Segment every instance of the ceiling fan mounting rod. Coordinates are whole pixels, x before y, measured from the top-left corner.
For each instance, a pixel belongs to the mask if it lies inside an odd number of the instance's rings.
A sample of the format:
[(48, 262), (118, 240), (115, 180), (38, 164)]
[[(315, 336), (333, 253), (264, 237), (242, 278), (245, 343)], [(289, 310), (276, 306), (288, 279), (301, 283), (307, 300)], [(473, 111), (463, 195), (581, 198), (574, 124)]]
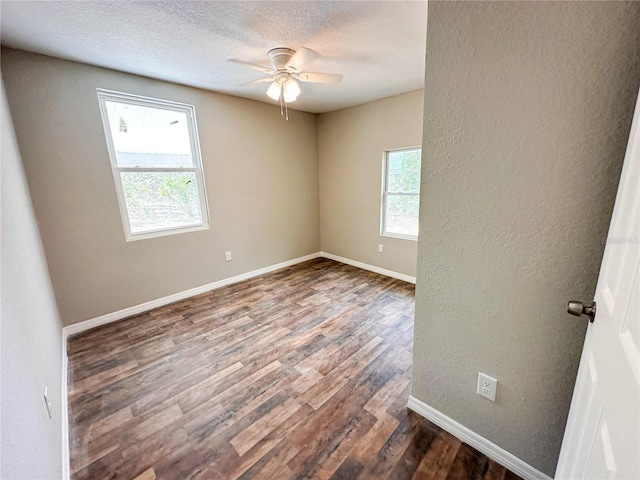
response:
[(295, 51), (289, 48), (283, 47), (272, 48), (268, 53), (268, 57), (275, 71), (286, 71), (286, 66), (288, 62), (295, 53)]

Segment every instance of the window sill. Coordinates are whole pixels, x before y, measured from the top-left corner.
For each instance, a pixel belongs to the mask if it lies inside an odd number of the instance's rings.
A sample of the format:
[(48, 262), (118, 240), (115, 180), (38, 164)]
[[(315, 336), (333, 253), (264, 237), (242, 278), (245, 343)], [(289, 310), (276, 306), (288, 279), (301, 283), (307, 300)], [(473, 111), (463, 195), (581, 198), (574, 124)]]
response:
[(207, 230), (210, 228), (209, 225), (194, 225), (196, 226), (181, 227), (152, 231), (136, 234), (126, 234), (126, 241), (128, 242), (142, 240), (171, 235), (194, 232), (197, 231)]
[(387, 232), (383, 232), (379, 234), (384, 237), (387, 237), (401, 239), (405, 240), (416, 241), (418, 240), (418, 236), (402, 234), (398, 233)]

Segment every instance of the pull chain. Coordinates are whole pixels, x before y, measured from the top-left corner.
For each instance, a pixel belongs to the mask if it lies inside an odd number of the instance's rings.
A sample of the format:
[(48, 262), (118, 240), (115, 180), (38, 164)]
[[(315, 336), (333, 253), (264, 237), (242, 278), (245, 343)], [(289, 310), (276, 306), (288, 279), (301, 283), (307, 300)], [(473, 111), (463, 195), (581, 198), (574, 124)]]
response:
[(280, 84), (280, 96), (281, 116), (283, 116), (288, 122), (288, 105), (284, 97), (285, 89), (285, 88), (284, 84)]

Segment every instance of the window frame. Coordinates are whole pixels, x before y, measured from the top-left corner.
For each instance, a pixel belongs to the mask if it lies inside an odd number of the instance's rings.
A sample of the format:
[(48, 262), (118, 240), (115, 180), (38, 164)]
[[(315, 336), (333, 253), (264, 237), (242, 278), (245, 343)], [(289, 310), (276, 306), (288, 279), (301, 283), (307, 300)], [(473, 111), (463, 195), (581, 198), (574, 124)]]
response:
[(393, 232), (387, 230), (386, 220), (387, 204), (387, 199), (391, 196), (410, 196), (417, 197), (419, 202), (420, 196), (420, 188), (417, 193), (409, 192), (392, 192), (388, 190), (389, 155), (393, 153), (415, 151), (420, 151), (420, 158), (422, 158), (422, 145), (392, 149), (388, 149), (383, 152), (382, 171), (382, 175), (380, 231), (381, 236), (414, 241), (418, 241), (418, 235), (411, 235)]
[[(210, 229), (210, 217), (204, 179), (204, 172), (196, 119), (195, 109), (193, 105), (98, 88), (96, 88), (110, 162), (122, 221), (127, 242), (197, 231)], [(193, 166), (149, 167), (126, 167), (118, 166), (116, 154), (105, 101), (111, 101), (131, 105), (176, 111), (186, 115)], [(120, 174), (126, 172), (193, 172), (195, 176), (201, 215), (201, 222), (197, 224), (184, 226), (161, 228), (137, 233), (132, 232), (123, 186)]]

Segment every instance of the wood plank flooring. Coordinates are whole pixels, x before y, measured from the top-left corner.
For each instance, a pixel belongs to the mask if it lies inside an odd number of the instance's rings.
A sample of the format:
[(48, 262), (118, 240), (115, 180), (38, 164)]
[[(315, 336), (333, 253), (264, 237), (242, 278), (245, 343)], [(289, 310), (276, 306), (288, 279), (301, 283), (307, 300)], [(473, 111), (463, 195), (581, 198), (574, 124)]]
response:
[(68, 339), (71, 479), (181, 480), (186, 479), (458, 479), (511, 480), (519, 478), (406, 408), (410, 388), (414, 303), (413, 285), (325, 259), (317, 259), (217, 290), (86, 332)]

